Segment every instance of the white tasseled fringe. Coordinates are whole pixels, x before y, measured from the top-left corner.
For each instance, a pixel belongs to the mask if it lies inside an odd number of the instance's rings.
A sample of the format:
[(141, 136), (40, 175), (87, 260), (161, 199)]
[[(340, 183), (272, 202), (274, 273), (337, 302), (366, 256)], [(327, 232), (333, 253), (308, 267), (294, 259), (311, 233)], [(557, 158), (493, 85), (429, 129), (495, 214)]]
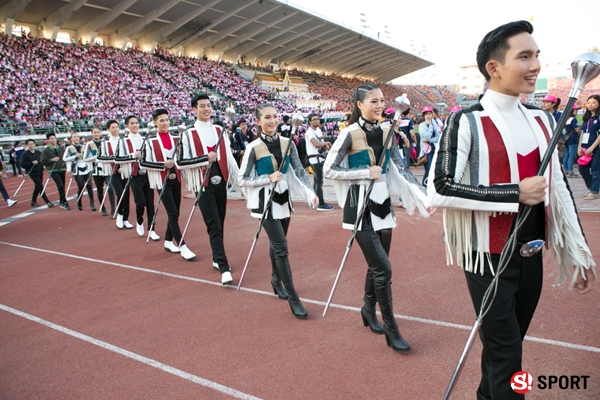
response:
[[(489, 219), (492, 214), (486, 211), (470, 211), (450, 209), (443, 209), (443, 223), (445, 236), (446, 260), (448, 265), (453, 264), (453, 258), (455, 255), (457, 265), (469, 272), (477, 273), (484, 274), (484, 262), (486, 258), (490, 261), (489, 246)], [(473, 248), (473, 228), (475, 228), (477, 248)], [(473, 258), (473, 252), (477, 252), (475, 258)], [(491, 270), (492, 274), (496, 272)]]
[(551, 203), (551, 216), (548, 222), (549, 235), (548, 236), (548, 247), (553, 251), (558, 267), (552, 274), (556, 274), (556, 282), (562, 284), (570, 277), (570, 287), (572, 287), (579, 275), (584, 277), (584, 269), (592, 268), (595, 277), (595, 263), (588, 245), (584, 238), (577, 221), (564, 215), (566, 208), (562, 198), (558, 194), (556, 190), (551, 191), (552, 196)]
[(161, 171), (155, 170), (147, 170), (149, 182), (149, 186), (153, 189), (161, 190), (163, 181), (162, 180)]
[(132, 170), (132, 164), (130, 163), (126, 163), (122, 164), (119, 164), (118, 168), (120, 168), (120, 172), (122, 180), (123, 179), (127, 179), (131, 176)]
[(388, 183), (390, 195), (394, 197), (398, 197), (402, 198), (403, 206), (408, 214), (412, 215), (416, 208), (422, 217), (427, 218), (429, 217), (428, 209), (429, 203), (427, 196), (418, 185), (410, 183), (401, 175), (395, 166), (393, 166), (388, 169)]
[(186, 181), (186, 188), (193, 193), (197, 193), (201, 188), (201, 181), (203, 178), (203, 173), (201, 173), (199, 168), (188, 168), (182, 170), (184, 177)]

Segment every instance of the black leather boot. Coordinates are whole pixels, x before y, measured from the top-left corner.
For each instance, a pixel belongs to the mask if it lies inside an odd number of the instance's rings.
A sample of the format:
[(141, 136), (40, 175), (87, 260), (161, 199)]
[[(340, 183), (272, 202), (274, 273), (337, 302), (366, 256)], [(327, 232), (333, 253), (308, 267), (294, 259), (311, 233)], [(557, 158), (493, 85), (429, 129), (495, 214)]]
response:
[(383, 318), (384, 324), (384, 333), (387, 345), (395, 351), (402, 352), (407, 352), (410, 350), (410, 346), (402, 337), (399, 331), (393, 312), (393, 308), (391, 288), (391, 282), (389, 280), (379, 287), (375, 286), (375, 290), (377, 298)]
[(274, 256), (272, 250), (270, 250), (270, 255), (272, 266), (272, 272), (271, 283), (273, 288), (274, 294), (276, 294), (279, 298), (284, 300), (288, 299), (288, 294), (286, 290), (282, 287), (281, 282), (275, 264)]
[(286, 258), (276, 263), (277, 271), (280, 279), (287, 292), (288, 297), (287, 299), (293, 315), (301, 319), (307, 318), (308, 314), (304, 308), (294, 288), (292, 279), (292, 275), (289, 263), (286, 256)]
[(369, 326), (371, 331), (376, 334), (383, 334), (384, 331), (382, 326), (377, 319), (376, 312), (376, 303), (377, 301), (374, 289), (372, 273), (369, 269), (366, 276), (365, 285), (364, 306), (362, 307), (361, 312), (362, 319), (364, 326)]

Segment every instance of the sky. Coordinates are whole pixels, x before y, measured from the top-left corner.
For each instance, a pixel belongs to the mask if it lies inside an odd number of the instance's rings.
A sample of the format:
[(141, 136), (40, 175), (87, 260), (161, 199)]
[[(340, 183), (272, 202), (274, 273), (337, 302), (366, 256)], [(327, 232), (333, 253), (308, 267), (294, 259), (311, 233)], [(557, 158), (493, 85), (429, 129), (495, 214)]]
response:
[(410, 52), (410, 38), (426, 47), (427, 59), (435, 63), (437, 68), (453, 68), (475, 64), (475, 54), (478, 44), (486, 33), (505, 23), (517, 20), (529, 20), (534, 26), (534, 36), (541, 51), (540, 56), (541, 61), (571, 61), (580, 54), (586, 52), (593, 46), (600, 47), (600, 35), (594, 33), (594, 29), (582, 28), (577, 16), (584, 7), (577, 9), (573, 6), (567, 7), (567, 2), (554, 0), (501, 0), (497, 2), (481, 0), (429, 1), (379, 0), (358, 1), (354, 0), (278, 0), (278, 1), (309, 10), (350, 27), (357, 31), (361, 31), (359, 13), (366, 13), (373, 27), (389, 26), (394, 38), (393, 45)]

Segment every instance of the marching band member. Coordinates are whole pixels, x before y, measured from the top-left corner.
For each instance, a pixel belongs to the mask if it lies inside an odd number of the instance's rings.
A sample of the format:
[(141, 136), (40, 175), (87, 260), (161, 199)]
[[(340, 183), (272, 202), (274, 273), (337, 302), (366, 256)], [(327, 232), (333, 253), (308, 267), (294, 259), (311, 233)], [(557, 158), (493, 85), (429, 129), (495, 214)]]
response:
[[(101, 138), (101, 133), (99, 127), (94, 127), (92, 130), (92, 138), (98, 150), (97, 162), (93, 171), (92, 174), (97, 191), (97, 196), (101, 206), (101, 212), (103, 216), (107, 216), (106, 207), (103, 203), (104, 195), (104, 185), (106, 184), (111, 210), (111, 217), (114, 213), (115, 203), (114, 190), (112, 186), (110, 177), (112, 169), (112, 162), (108, 163), (102, 162), (104, 152), (109, 151), (106, 148), (106, 143)], [(113, 153), (113, 157), (108, 158), (111, 160), (115, 157)]]
[[(180, 147), (180, 156), (175, 160), (179, 164), (185, 159), (188, 165), (177, 165), (185, 173), (187, 189), (197, 194), (202, 189), (198, 204), (202, 214), (209, 238), (212, 252), (213, 267), (221, 272), (221, 281), (223, 285), (231, 284), (233, 280), (223, 244), (223, 234), (227, 203), (227, 183), (230, 179), (236, 186), (239, 169), (236, 161), (232, 154), (228, 136), (222, 133), (224, 128), (211, 124), (210, 119), (213, 110), (209, 98), (206, 94), (195, 95), (191, 102), (192, 107), (196, 114), (197, 118), (193, 128), (182, 133)], [(204, 187), (200, 187), (208, 163), (212, 163), (210, 170), (210, 176), (206, 179)], [(219, 137), (222, 137), (218, 148), (216, 148)]]
[[(260, 218), (266, 212), (263, 227), (269, 238), (272, 273), (271, 283), (275, 294), (280, 298), (288, 300), (293, 315), (300, 319), (309, 316), (295, 290), (292, 279), (292, 274), (288, 258), (288, 250), (286, 237), (293, 209), (290, 192), (291, 189), (298, 195), (306, 199), (313, 209), (318, 206), (318, 199), (299, 159), (295, 145), (291, 143), (289, 153), (285, 154), (290, 139), (279, 137), (276, 132), (278, 121), (277, 111), (272, 104), (262, 104), (255, 109), (258, 137), (247, 146), (240, 170), (239, 185), (245, 187), (247, 192), (247, 206), (251, 211), (251, 217)], [(264, 210), (272, 189), (276, 190), (269, 210)], [(281, 162), (286, 162), (280, 173)]]
[(63, 156), (65, 151), (64, 147), (58, 145), (56, 135), (53, 131), (46, 134), (48, 145), (42, 151), (41, 161), (49, 172), (50, 176), (55, 182), (59, 196), (60, 202), (60, 207), (67, 211), (71, 209), (66, 199), (65, 191), (66, 173), (66, 166), (63, 160)]
[(85, 187), (87, 191), (90, 203), (91, 210), (96, 211), (94, 203), (92, 184), (90, 178), (93, 167), (93, 163), (96, 161), (97, 153), (96, 145), (92, 142), (82, 145), (78, 134), (74, 132), (71, 135), (71, 145), (67, 147), (66, 151), (64, 152), (63, 159), (71, 169), (71, 173), (77, 183), (78, 189), (78, 200), (77, 205), (79, 210), (82, 211), (82, 207), (81, 194)]
[(153, 121), (158, 130), (157, 136), (147, 139), (142, 150), (140, 166), (147, 170), (150, 187), (154, 189), (162, 190), (159, 198), (162, 202), (168, 216), (168, 220), (164, 245), (165, 250), (175, 253), (180, 253), (185, 260), (192, 260), (195, 256), (182, 240), (178, 221), (180, 212), (181, 194), (181, 178), (180, 171), (176, 168), (174, 159), (177, 147), (178, 138), (169, 133), (169, 124), (168, 111), (164, 109), (156, 109), (153, 113)]
[(112, 174), (111, 183), (115, 191), (117, 204), (116, 226), (120, 229), (124, 227), (127, 229), (132, 229), (133, 225), (129, 223), (128, 219), (130, 207), (129, 194), (129, 188), (125, 189), (129, 177), (131, 172), (131, 166), (126, 162), (130, 159), (122, 151), (124, 145), (122, 143), (123, 139), (119, 135), (119, 123), (115, 120), (109, 120), (107, 123), (107, 128), (111, 136), (110, 141), (111, 146), (114, 150), (114, 168)]
[(32, 139), (27, 139), (26, 144), (27, 150), (22, 153), (21, 160), (21, 165), (24, 170), (25, 168), (26, 173), (34, 183), (34, 189), (32, 194), (31, 207), (39, 207), (40, 205), (36, 202), (37, 198), (40, 193), (42, 198), (49, 208), (54, 206), (43, 191), (43, 174), (44, 170), (41, 161), (41, 152), (35, 149), (35, 141)]
[[(341, 132), (331, 149), (324, 164), (324, 172), (326, 177), (333, 180), (339, 205), (344, 208), (343, 225), (344, 229), (354, 229), (355, 224), (359, 223), (356, 238), (368, 265), (365, 284), (364, 305), (361, 310), (363, 324), (370, 327), (373, 333), (385, 335), (387, 345), (396, 351), (405, 352), (410, 350), (410, 346), (401, 336), (394, 316), (391, 285), (392, 270), (389, 258), (393, 228), (397, 226), (391, 203), (390, 192), (402, 198), (404, 207), (410, 215), (416, 207), (424, 217), (428, 217), (425, 188), (421, 186), (405, 165), (396, 142), (393, 137), (388, 142), (387, 148), (383, 149), (388, 135), (394, 135), (389, 124), (378, 125), (383, 112), (385, 103), (381, 89), (373, 83), (368, 82), (359, 86), (354, 93), (354, 104), (348, 127)], [(376, 306), (378, 302), (384, 323), (383, 328), (376, 318)], [(368, 200), (364, 199), (370, 179), (375, 181)], [(365, 201), (369, 201), (361, 221), (356, 221)], [(377, 164), (381, 157), (386, 157), (382, 168)]]
[[(154, 190), (150, 187), (146, 169), (140, 167), (139, 162), (144, 141), (142, 137), (139, 133), (139, 122), (136, 116), (130, 115), (125, 120), (126, 127), (129, 131), (127, 138), (121, 140), (119, 150), (129, 158), (136, 160), (130, 165), (131, 175), (130, 185), (136, 207), (136, 231), (140, 237), (145, 236), (144, 224), (144, 212), (146, 209), (148, 229), (151, 229), (151, 225), (154, 215)], [(160, 238), (153, 229), (150, 233), (150, 239), (157, 242)]]
[(532, 35), (533, 27), (528, 21), (516, 21), (501, 26), (487, 33), (477, 49), (477, 64), (489, 87), (479, 103), (451, 115), (439, 143), (428, 182), (428, 192), (433, 206), (444, 207), (443, 224), (445, 235), (447, 262), (452, 264), (454, 258), (463, 269), (474, 310), (478, 313), (492, 281), (499, 271), (501, 254), (513, 231), (511, 227), (520, 208), (526, 205), (532, 208), (517, 234), (515, 252), (509, 252), (488, 311), (482, 319), (479, 335), (483, 345), (480, 384), (476, 393), (477, 399), (524, 399), (523, 395), (515, 392), (509, 383), (514, 374), (522, 370), (522, 344), (540, 297), (544, 273), (542, 246), (547, 240), (547, 248), (554, 253), (560, 281), (570, 278), (575, 291), (582, 294), (592, 290), (595, 273), (595, 263), (580, 224), (574, 202), (555, 150), (543, 177), (537, 174), (552, 134), (555, 121), (551, 114), (520, 102), (520, 94), (533, 94), (541, 65), (538, 57), (539, 49)]

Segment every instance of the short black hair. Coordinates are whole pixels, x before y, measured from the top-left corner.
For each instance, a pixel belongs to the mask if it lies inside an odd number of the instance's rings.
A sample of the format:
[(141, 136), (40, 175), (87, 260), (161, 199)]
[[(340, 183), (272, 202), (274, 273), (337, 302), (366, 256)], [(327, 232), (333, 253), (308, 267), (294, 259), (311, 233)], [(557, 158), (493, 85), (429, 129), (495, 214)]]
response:
[(49, 139), (51, 138), (49, 137), (55, 136), (56, 138), (56, 134), (53, 132), (49, 132), (46, 134), (46, 138)]
[(290, 117), (289, 115), (284, 115), (282, 118), (283, 122), (286, 123), (289, 121)]
[(191, 104), (192, 108), (196, 108), (198, 100), (208, 100), (210, 103), (210, 97), (206, 94), (202, 93), (204, 94), (198, 94), (193, 97), (191, 101)]
[(110, 129), (110, 126), (113, 124), (117, 124), (118, 127), (119, 125), (118, 121), (114, 120), (116, 119), (110, 119), (112, 120), (108, 120), (106, 124), (107, 129)]
[(26, 146), (29, 142), (33, 142), (35, 145), (35, 140), (34, 140), (30, 138), (26, 140)]
[(310, 123), (312, 118), (314, 117), (318, 117), (320, 116), (316, 113), (312, 113), (308, 115), (308, 122)]
[(158, 108), (160, 109), (155, 109), (152, 114), (152, 117), (155, 122), (161, 115), (165, 115), (165, 113), (168, 117), (168, 110), (167, 110), (163, 108)]
[(402, 112), (402, 115), (405, 116), (409, 114), (411, 110), (409, 106), (405, 111)]
[(129, 122), (132, 118), (136, 118), (134, 119), (138, 120), (137, 116), (133, 115), (130, 115), (125, 118), (125, 125), (127, 126)]
[(512, 37), (525, 32), (531, 34), (533, 33), (533, 27), (531, 23), (525, 20), (521, 20), (505, 24), (491, 31), (485, 35), (478, 47), (476, 57), (478, 69), (488, 82), (491, 78), (486, 69), (487, 62), (492, 59), (504, 64), (506, 52), (510, 47), (508, 40)]

